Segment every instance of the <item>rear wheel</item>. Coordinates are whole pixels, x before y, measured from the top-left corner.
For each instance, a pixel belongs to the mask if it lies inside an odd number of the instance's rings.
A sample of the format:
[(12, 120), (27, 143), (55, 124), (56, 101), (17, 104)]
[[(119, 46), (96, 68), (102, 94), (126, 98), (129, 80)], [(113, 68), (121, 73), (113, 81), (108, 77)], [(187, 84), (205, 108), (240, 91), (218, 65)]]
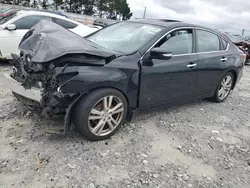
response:
[(77, 129), (83, 136), (90, 140), (96, 141), (106, 139), (110, 137), (115, 134), (123, 123), (125, 119), (127, 112), (127, 103), (126, 99), (122, 93), (116, 90), (112, 89), (100, 89), (94, 91), (90, 93), (79, 101), (75, 109), (74, 118), (74, 122)]
[(223, 102), (229, 95), (233, 87), (234, 81), (234, 77), (232, 73), (230, 72), (229, 72), (225, 74), (221, 80), (218, 86), (217, 87), (215, 94), (213, 98), (215, 102)]

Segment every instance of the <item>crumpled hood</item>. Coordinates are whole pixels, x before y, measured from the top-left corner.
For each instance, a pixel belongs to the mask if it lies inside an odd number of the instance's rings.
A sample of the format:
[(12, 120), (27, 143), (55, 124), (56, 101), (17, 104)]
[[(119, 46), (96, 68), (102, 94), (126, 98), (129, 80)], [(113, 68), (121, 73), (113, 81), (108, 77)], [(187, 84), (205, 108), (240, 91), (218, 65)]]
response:
[(67, 54), (86, 54), (105, 58), (109, 58), (113, 56), (117, 56), (118, 53), (108, 49), (102, 47), (86, 39), (81, 37), (70, 31), (50, 21), (42, 20), (28, 31), (22, 39), (19, 45), (19, 49), (25, 53), (23, 54), (29, 54), (31, 61), (38, 63), (48, 62), (52, 60), (60, 57)]

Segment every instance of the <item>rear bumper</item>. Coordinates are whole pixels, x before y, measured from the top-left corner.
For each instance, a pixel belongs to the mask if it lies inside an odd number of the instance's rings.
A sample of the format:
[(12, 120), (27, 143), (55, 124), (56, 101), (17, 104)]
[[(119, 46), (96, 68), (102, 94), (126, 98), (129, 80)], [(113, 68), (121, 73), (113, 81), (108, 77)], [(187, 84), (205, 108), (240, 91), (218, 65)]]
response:
[(26, 89), (18, 82), (14, 79), (8, 74), (4, 74), (5, 78), (5, 83), (8, 88), (14, 92), (26, 98), (39, 102), (41, 102), (42, 98), (42, 93), (43, 93), (41, 89), (36, 88)]

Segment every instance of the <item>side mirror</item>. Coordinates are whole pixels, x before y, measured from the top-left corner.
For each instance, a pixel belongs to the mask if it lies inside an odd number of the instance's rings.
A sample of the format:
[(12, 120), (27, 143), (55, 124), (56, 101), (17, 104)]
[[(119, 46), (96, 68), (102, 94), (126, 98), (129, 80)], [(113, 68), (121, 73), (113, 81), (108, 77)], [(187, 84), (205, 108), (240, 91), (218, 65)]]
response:
[(170, 59), (172, 57), (172, 53), (171, 52), (167, 52), (163, 50), (165, 49), (158, 48), (154, 48), (150, 51), (150, 55), (152, 58), (159, 59)]
[(16, 30), (16, 25), (14, 24), (9, 24), (8, 26), (7, 24), (7, 28), (6, 26), (7, 30), (12, 31), (12, 30)]

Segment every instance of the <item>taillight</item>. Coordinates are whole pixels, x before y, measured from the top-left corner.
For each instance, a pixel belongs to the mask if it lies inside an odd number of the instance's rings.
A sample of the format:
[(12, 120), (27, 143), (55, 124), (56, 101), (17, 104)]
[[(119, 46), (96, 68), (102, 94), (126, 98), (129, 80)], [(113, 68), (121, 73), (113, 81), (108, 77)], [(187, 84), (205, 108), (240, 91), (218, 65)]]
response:
[(243, 64), (245, 64), (246, 60), (246, 54), (240, 54), (240, 58), (243, 60)]

